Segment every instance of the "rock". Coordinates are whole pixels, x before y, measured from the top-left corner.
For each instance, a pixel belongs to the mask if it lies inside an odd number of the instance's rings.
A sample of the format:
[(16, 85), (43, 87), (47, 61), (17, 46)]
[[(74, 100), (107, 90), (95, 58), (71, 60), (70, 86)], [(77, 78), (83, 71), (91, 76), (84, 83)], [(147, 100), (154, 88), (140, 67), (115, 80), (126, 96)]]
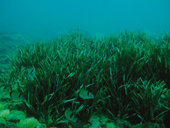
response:
[(4, 110), (1, 110), (0, 113), (0, 118), (4, 118), (8, 116), (10, 114), (10, 110), (8, 109)]
[(31, 118), (27, 118), (20, 120), (18, 124), (16, 124), (20, 127), (25, 128), (35, 128), (40, 125), (39, 121), (33, 117), (29, 117)]
[(13, 121), (14, 122), (18, 121), (22, 119), (25, 119), (26, 117), (25, 113), (21, 111), (16, 110), (12, 110), (8, 116), (5, 118), (9, 121)]

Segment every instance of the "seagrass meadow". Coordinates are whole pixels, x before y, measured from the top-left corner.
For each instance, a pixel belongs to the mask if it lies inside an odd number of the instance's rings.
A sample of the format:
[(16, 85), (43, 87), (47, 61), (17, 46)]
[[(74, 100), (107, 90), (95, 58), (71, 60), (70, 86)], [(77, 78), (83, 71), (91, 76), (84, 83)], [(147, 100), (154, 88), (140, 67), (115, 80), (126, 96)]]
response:
[(45, 42), (40, 42), (28, 44), (24, 46), (20, 46), (15, 53), (15, 56), (10, 59), (9, 66), (1, 75), (0, 82), (0, 127), (3, 128), (168, 128), (168, 118), (170, 107), (170, 36), (167, 34), (163, 34), (158, 37), (148, 37), (144, 32), (123, 32), (117, 35), (113, 35), (99, 38), (86, 36), (79, 32), (75, 32), (60, 36), (53, 40)]

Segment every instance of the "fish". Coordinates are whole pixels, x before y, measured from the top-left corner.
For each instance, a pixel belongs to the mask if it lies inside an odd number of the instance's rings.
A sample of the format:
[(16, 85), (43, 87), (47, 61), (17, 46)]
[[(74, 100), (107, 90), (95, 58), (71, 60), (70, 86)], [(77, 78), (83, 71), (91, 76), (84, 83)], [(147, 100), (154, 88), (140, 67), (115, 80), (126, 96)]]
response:
[(20, 92), (16, 91), (11, 91), (10, 93), (10, 97), (14, 100), (21, 101), (25, 98), (23, 96)]
[(94, 95), (92, 93), (85, 89), (81, 89), (79, 93), (79, 97), (86, 100), (90, 99), (94, 99)]
[(74, 114), (71, 110), (72, 109), (68, 108), (67, 109), (65, 112), (65, 116), (67, 120), (75, 123), (77, 120), (77, 119)]

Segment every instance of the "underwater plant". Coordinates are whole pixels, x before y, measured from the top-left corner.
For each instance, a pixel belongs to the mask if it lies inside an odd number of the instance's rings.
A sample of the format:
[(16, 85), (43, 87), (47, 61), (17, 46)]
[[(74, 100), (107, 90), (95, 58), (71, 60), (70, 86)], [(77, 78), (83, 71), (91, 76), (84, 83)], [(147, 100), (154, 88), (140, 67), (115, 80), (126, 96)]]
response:
[[(26, 112), (27, 116), (36, 118), (39, 122), (44, 124), (48, 127), (80, 127), (84, 125), (90, 125), (90, 118), (94, 115), (103, 115), (103, 114), (113, 121), (118, 119), (127, 121), (133, 124), (140, 123), (148, 123), (146, 122), (156, 123), (160, 122), (163, 127), (164, 114), (166, 116), (169, 111), (169, 84), (169, 80), (168, 78), (170, 66), (169, 55), (169, 36), (161, 37), (156, 40), (150, 39), (143, 33), (134, 33), (126, 32), (115, 36), (105, 37), (97, 39), (85, 36), (80, 33), (72, 33), (64, 35), (52, 41), (36, 43), (20, 47), (14, 58), (11, 62), (11, 67), (2, 79), (1, 86), (3, 86), (10, 91), (11, 100), (15, 102), (13, 106)], [(17, 99), (12, 96), (14, 92), (19, 95)], [(122, 125), (119, 127), (127, 126), (128, 124)], [(137, 118), (137, 122), (133, 121)], [(115, 125), (120, 126), (116, 122)]]
[(132, 106), (135, 112), (137, 117), (138, 117), (138, 120), (140, 120), (143, 122), (150, 122), (154, 123), (154, 122), (158, 123), (163, 122), (163, 117), (164, 119), (165, 113), (166, 113), (170, 110), (169, 106), (166, 106), (166, 104), (162, 103), (162, 99), (167, 92), (168, 91), (165, 87), (164, 89), (165, 83), (163, 82), (158, 81), (153, 84), (148, 81), (144, 81), (140, 79), (133, 85), (134, 87), (134, 88), (132, 96)]

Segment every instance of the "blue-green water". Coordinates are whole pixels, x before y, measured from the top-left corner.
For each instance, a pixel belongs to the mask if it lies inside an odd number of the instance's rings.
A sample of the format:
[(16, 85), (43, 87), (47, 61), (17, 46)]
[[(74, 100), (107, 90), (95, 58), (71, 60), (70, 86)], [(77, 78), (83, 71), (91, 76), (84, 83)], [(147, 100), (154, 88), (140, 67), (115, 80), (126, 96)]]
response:
[[(19, 128), (33, 128), (37, 127), (42, 128), (50, 128), (54, 127), (59, 128), (132, 128), (170, 128), (168, 121), (170, 113), (170, 92), (169, 88), (170, 82), (169, 78), (170, 74), (170, 65), (169, 61), (170, 55), (170, 0), (69, 0), (0, 0), (0, 128), (14, 127)], [(103, 35), (108, 37), (104, 38), (90, 38), (94, 35), (99, 37)], [(119, 36), (109, 36), (113, 33)], [(145, 33), (150, 36), (154, 38), (148, 38)], [(57, 35), (68, 33), (62, 36)], [(156, 37), (162, 33), (162, 36)], [(28, 43), (33, 45), (24, 45)]]
[(112, 33), (118, 33), (126, 30), (131, 31), (142, 31), (147, 32), (150, 34), (158, 34), (163, 32), (170, 33), (170, 0), (0, 0), (0, 32), (16, 32), (34, 37), (45, 38), (50, 38), (54, 37), (59, 34), (72, 31), (77, 29), (81, 31), (96, 35), (104, 35)]

